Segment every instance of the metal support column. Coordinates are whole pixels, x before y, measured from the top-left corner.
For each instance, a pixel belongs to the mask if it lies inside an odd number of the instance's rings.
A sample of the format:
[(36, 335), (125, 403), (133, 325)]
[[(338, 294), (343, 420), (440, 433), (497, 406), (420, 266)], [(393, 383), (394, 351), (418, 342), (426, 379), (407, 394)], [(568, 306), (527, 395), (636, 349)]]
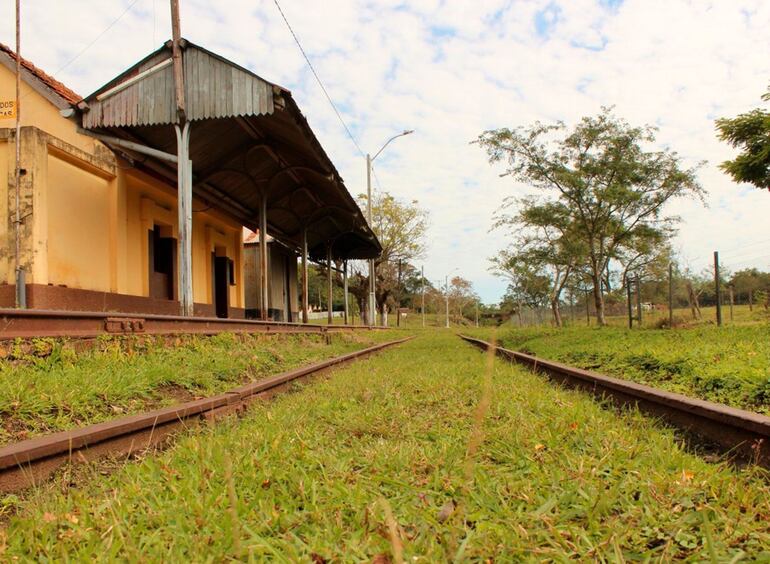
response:
[(193, 298), (191, 252), (192, 224), (192, 163), (189, 157), (190, 129), (190, 123), (186, 122), (182, 127), (175, 125), (177, 144), (178, 212), (178, 270), (177, 283), (178, 297), (180, 304), (180, 315), (185, 316), (193, 316)]
[(327, 246), (327, 320), (329, 325), (333, 324), (333, 290), (332, 267), (332, 243), (328, 243)]
[(260, 270), (260, 320), (268, 320), (268, 315), (269, 302), (268, 293), (268, 260), (267, 237), (267, 200), (264, 195), (260, 199), (259, 226)]
[(347, 260), (343, 260), (343, 281), (344, 303), (344, 323), (346, 326), (349, 322), (349, 309), (348, 286), (348, 277)]
[(302, 232), (302, 256), (301, 260), (302, 276), (302, 322), (307, 324), (309, 319), (308, 314), (309, 307), (308, 284), (308, 260), (307, 237), (307, 233), (306, 228), (303, 227)]

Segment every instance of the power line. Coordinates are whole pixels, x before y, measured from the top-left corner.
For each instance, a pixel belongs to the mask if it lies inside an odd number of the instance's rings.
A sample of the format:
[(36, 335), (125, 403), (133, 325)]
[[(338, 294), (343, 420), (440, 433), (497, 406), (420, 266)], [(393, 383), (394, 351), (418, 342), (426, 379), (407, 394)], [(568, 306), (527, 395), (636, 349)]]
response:
[(361, 156), (364, 157), (365, 153), (361, 148), (348, 127), (337, 108), (325, 87), (302, 46), (297, 36), (284, 13), (278, 1), (274, 0), (274, 2), (293, 38), (315, 78), (347, 134), (355, 146)]
[(56, 76), (76, 60), (89, 49), (111, 29), (116, 24), (140, 1), (138, 0), (133, 0), (118, 17), (114, 20), (101, 32), (87, 45), (73, 57), (68, 61), (64, 65), (54, 72), (54, 76)]

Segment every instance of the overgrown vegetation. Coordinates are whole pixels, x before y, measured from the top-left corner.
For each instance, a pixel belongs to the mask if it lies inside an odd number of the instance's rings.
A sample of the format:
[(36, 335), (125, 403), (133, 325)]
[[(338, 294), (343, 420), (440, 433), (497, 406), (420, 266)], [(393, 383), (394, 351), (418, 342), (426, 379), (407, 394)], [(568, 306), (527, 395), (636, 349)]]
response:
[[(557, 329), (542, 327), (501, 330), (498, 336), (502, 346), (583, 368), (589, 369), (687, 395), (764, 413), (770, 414), (770, 326), (763, 324), (735, 325), (719, 328), (713, 325), (705, 325), (672, 331), (651, 329), (629, 330), (619, 327), (592, 328), (576, 327)], [(490, 331), (481, 329), (475, 334), (488, 335)]]
[(69, 343), (41, 339), (28, 344), (18, 343), (0, 364), (0, 444), (20, 440), (44, 433), (62, 430), (224, 391), (240, 383), (314, 361), (339, 355), (394, 335), (384, 332), (335, 333), (328, 345), (322, 335), (241, 336), (222, 334), (212, 337), (178, 338), (167, 344), (163, 338), (102, 338), (92, 350), (76, 354)]
[(563, 390), (517, 367), (490, 359), (447, 332), (431, 331), (402, 346), (336, 371), (332, 378), (296, 388), (298, 393), (279, 396), (272, 402), (255, 406), (244, 419), (192, 431), (167, 452), (126, 465), (105, 480), (94, 467), (94, 479), (69, 490), (67, 476), (24, 497), (1, 502), (11, 514), (0, 534), (1, 557), (43, 560), (238, 560), (423, 562), (470, 561), (659, 560), (728, 561), (746, 556), (769, 559), (770, 490), (759, 469), (733, 470), (683, 452), (672, 434), (636, 413), (615, 414), (580, 393)]

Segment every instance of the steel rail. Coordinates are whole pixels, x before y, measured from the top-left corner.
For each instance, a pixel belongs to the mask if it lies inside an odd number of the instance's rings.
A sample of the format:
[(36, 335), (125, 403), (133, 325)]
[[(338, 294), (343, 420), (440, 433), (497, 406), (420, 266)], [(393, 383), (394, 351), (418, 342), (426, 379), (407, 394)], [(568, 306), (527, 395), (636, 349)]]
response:
[(0, 309), (0, 340), (52, 337), (93, 338), (103, 335), (161, 335), (190, 334), (211, 335), (224, 332), (243, 333), (324, 333), (331, 331), (384, 329), (384, 327), (371, 327), (363, 325), (319, 325), (272, 321), (263, 321), (242, 319), (120, 313), (51, 310), (32, 310)]
[(360, 358), (415, 338), (411, 336), (376, 345), (250, 383), (218, 395), (140, 414), (133, 415), (76, 429), (56, 433), (23, 441), (0, 448), (0, 493), (16, 491), (38, 484), (66, 463), (90, 461), (108, 455), (129, 455), (160, 443), (173, 433), (203, 420), (214, 420), (222, 416), (241, 412), (262, 393), (276, 391), (290, 382)]
[[(587, 391), (601, 398), (608, 398), (621, 405), (636, 406), (642, 411), (660, 418), (672, 425), (702, 439), (726, 452), (730, 457), (754, 462), (770, 468), (770, 417), (720, 404), (683, 395), (573, 367), (527, 354), (495, 346), (497, 356), (528, 367), (537, 372), (544, 373), (556, 382)], [(484, 350), (488, 350), (493, 345), (483, 340), (463, 335), (457, 335), (466, 341)]]

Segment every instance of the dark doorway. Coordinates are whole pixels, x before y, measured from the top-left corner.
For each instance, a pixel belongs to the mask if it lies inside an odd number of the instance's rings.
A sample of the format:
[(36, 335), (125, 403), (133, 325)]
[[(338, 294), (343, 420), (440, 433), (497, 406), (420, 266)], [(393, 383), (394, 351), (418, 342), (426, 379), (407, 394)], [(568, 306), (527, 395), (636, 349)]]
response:
[(225, 256), (213, 256), (213, 277), (215, 313), (218, 318), (227, 318), (229, 314), (229, 289), (231, 277), (230, 272), (230, 268), (231, 261)]
[(151, 298), (174, 300), (175, 288), (175, 279), (176, 239), (163, 235), (164, 227), (155, 224), (153, 230), (148, 232), (149, 285)]

